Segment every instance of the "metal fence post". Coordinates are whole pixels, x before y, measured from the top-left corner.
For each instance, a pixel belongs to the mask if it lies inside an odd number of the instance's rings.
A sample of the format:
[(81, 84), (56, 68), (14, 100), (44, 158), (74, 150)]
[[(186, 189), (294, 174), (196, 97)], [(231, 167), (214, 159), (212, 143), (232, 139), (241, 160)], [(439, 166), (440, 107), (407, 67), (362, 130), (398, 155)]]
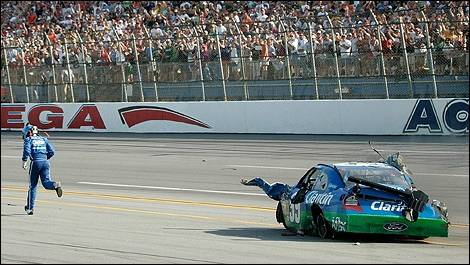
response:
[(197, 40), (198, 58), (200, 74), (201, 82), (202, 96), (204, 102), (205, 100), (205, 89), (203, 72), (201, 55), (200, 40), (200, 38), (198, 32), (194, 29), (193, 28), (193, 32), (195, 35)]
[(317, 100), (319, 99), (318, 88), (318, 81), (316, 68), (316, 64), (314, 50), (314, 44), (312, 36), (312, 33), (311, 22), (308, 22), (309, 36), (310, 45), (312, 61), (312, 65), (314, 81), (314, 86)]
[(375, 15), (371, 10), (370, 12), (372, 15), (374, 21), (377, 26), (377, 38), (379, 42), (379, 50), (383, 75), (384, 79), (385, 88), (386, 94), (386, 98), (389, 99), (389, 93), (388, 82), (385, 64), (384, 56), (382, 47), (382, 43), (380, 31), (380, 25), (377, 20)]
[(219, 58), (219, 62), (221, 71), (221, 75), (223, 88), (224, 94), (224, 101), (227, 101), (226, 85), (225, 82), (225, 75), (223, 70), (222, 57), (221, 59), (220, 41), (219, 35), (216, 31), (216, 39), (218, 51)]
[(237, 30), (238, 34), (239, 43), (240, 51), (240, 65), (242, 74), (244, 90), (244, 96), (245, 100), (248, 100), (249, 97), (248, 92), (246, 77), (245, 68), (245, 63), (244, 58), (243, 47), (242, 36), (243, 34), (239, 28), (239, 27), (236, 21), (233, 18), (233, 22)]
[(29, 92), (28, 88), (27, 75), (26, 71), (25, 60), (24, 46), (25, 45), (21, 44), (22, 64), (24, 80), (25, 90), (26, 91), (27, 103), (30, 103)]
[(83, 45), (83, 41), (81, 37), (77, 31), (76, 34), (78, 36), (80, 44), (80, 46), (82, 54), (83, 62), (83, 66), (85, 82), (86, 92), (87, 102), (90, 102), (90, 97), (88, 80), (87, 65), (86, 67), (87, 62), (86, 61), (85, 50)]
[[(75, 80), (72, 80), (72, 76), (74, 76), (72, 72), (70, 66), (68, 49), (68, 45), (67, 38), (65, 38), (64, 41), (65, 50), (67, 67), (68, 74), (69, 76), (68, 81), (67, 81), (70, 86), (71, 94), (72, 98), (72, 102), (75, 102), (74, 96), (73, 81)], [(64, 91), (65, 93), (65, 88)]]
[(157, 82), (155, 74), (156, 70), (156, 63), (154, 62), (153, 53), (154, 50), (153, 47), (152, 39), (148, 32), (147, 27), (144, 25), (143, 27), (147, 36), (149, 41), (150, 55), (151, 66), (153, 79), (154, 85), (154, 89), (156, 97), (156, 101), (158, 102), (159, 100), (158, 93)]
[[(122, 87), (122, 91), (121, 93), (122, 99), (124, 102), (128, 102), (127, 86), (126, 79), (125, 71), (124, 67), (125, 58), (124, 61), (115, 62), (118, 64), (119, 63), (121, 67), (122, 79), (121, 85)], [(114, 26), (113, 24), (112, 27), (115, 37), (116, 35), (118, 49), (120, 57), (116, 60), (120, 60), (122, 57), (124, 53), (123, 53), (121, 45), (122, 41), (119, 37), (119, 36)]]
[(280, 24), (282, 27), (282, 33), (283, 33), (285, 49), (287, 69), (289, 85), (290, 98), (293, 99), (293, 94), (292, 81), (290, 63), (289, 56), (289, 52), (287, 38), (287, 31), (285, 26), (282, 20), (279, 20)]
[(411, 98), (413, 98), (413, 87), (412, 82), (410, 69), (409, 64), (408, 55), (406, 49), (406, 45), (404, 37), (403, 22), (403, 21), (402, 17), (399, 18), (400, 34), (400, 39), (402, 44), (402, 48), (405, 56), (405, 60), (406, 68), (407, 72), (408, 82), (410, 93)]
[(144, 96), (143, 89), (142, 78), (140, 68), (139, 59), (136, 44), (135, 36), (136, 35), (132, 34), (132, 41), (134, 50), (135, 60), (136, 65), (138, 74), (139, 85), (140, 87), (141, 101), (143, 102), (145, 101)]
[(339, 66), (337, 53), (336, 46), (336, 39), (333, 25), (329, 16), (329, 15), (326, 16), (330, 25), (332, 34), (333, 42), (333, 46), (336, 69), (337, 79), (338, 84), (339, 94), (340, 99), (342, 99), (342, 89), (340, 77)]
[(425, 26), (426, 36), (426, 41), (427, 45), (426, 50), (427, 48), (428, 59), (430, 66), (432, 77), (433, 86), (434, 92), (434, 97), (437, 98), (438, 98), (437, 84), (436, 81), (435, 73), (434, 62), (431, 47), (431, 43), (430, 39), (428, 22), (427, 18), (423, 11), (421, 11), (421, 14), (423, 18)]
[[(124, 67), (124, 62), (119, 62), (120, 66), (121, 66), (122, 80), (122, 89), (124, 96), (124, 101), (127, 102), (128, 102), (127, 86), (126, 79), (125, 71)], [(121, 45), (121, 41), (122, 40), (118, 39), (118, 50), (120, 54), (120, 57), (124, 54), (123, 53)], [(118, 58), (120, 59), (122, 58)]]
[(53, 82), (55, 98), (55, 102), (58, 102), (58, 93), (57, 88), (56, 73), (55, 64), (55, 60), (53, 52), (53, 45), (50, 41), (48, 36), (45, 32), (45, 37), (49, 45), (49, 50), (51, 59), (52, 71)]
[(7, 80), (9, 85), (10, 99), (11, 103), (14, 103), (14, 99), (13, 94), (11, 80), (9, 68), (9, 63), (5, 46), (2, 43), (3, 48), (4, 56), (6, 64)]

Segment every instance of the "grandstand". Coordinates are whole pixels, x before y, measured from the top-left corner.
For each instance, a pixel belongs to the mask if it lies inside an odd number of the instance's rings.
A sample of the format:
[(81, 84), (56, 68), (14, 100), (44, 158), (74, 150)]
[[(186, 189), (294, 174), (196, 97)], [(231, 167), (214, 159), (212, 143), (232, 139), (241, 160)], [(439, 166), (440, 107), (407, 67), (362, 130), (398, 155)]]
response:
[(469, 5), (465, 1), (220, 1), (1, 1), (1, 74), (2, 102), (144, 102), (169, 101), (271, 100), (378, 98), (422, 98), (469, 97), (468, 82), (469, 57), (468, 48)]

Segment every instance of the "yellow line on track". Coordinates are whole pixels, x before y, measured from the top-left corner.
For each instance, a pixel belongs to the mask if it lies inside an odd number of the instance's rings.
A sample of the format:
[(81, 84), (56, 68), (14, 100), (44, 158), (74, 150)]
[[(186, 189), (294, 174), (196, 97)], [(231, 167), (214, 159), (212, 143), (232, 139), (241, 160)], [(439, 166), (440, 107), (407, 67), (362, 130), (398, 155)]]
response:
[[(231, 208), (245, 209), (249, 210), (264, 211), (274, 212), (276, 210), (272, 208), (244, 205), (227, 204), (208, 202), (202, 202), (186, 200), (179, 200), (159, 198), (153, 198), (134, 196), (107, 194), (92, 193), (88, 192), (70, 191), (66, 190), (68, 191), (64, 191), (64, 196), (70, 194), (87, 197), (94, 197), (110, 199), (116, 199), (129, 200), (151, 202), (171, 203), (180, 204), (186, 204), (204, 206), (212, 207)], [(15, 191), (22, 191), (26, 192), (27, 190), (23, 188), (8, 186), (2, 186), (1, 189)]]
[[(115, 211), (129, 212), (156, 215), (168, 216), (175, 217), (179, 217), (202, 220), (222, 222), (235, 223), (247, 224), (258, 225), (269, 227), (280, 227), (280, 225), (264, 223), (260, 222), (248, 221), (230, 218), (226, 218), (203, 216), (197, 215), (181, 214), (162, 212), (153, 211), (138, 209), (123, 208), (121, 207), (103, 206), (86, 204), (63, 202), (64, 201), (59, 202), (46, 200), (37, 200), (37, 202), (55, 204), (63, 205), (68, 206), (88, 208), (97, 209), (101, 209)], [(439, 242), (427, 240), (422, 240), (422, 242), (429, 244), (437, 245), (450, 246), (465, 246), (465, 244), (448, 243), (444, 242)], [(7, 196), (1, 196), (2, 200), (6, 199), (19, 200), (23, 202), (24, 198), (13, 197)]]
[[(131, 196), (106, 194), (72, 191), (67, 191), (67, 194), (71, 194), (90, 197), (90, 196), (109, 199), (116, 199), (131, 200), (153, 202), (172, 203), (196, 205), (213, 207), (234, 208), (264, 211), (274, 211), (276, 209), (253, 206), (234, 205), (217, 203), (176, 200), (157, 198), (151, 198)], [(59, 204), (89, 208), (113, 210), (117, 211), (130, 212), (149, 214), (170, 216), (191, 218), (194, 219), (202, 219), (214, 221), (221, 221), (233, 223), (238, 223), (260, 225), (270, 227), (279, 227), (279, 225), (256, 222), (225, 218), (220, 218), (204, 216), (180, 214), (169, 213), (145, 210), (116, 207), (109, 206), (89, 205), (84, 204), (38, 200), (40, 202)], [(422, 240), (422, 242), (435, 245), (452, 246), (463, 246), (466, 244), (458, 244), (432, 241), (426, 240)], [(0, 189), (16, 191), (26, 191), (26, 189), (17, 187), (7, 186), (2, 186)], [(469, 228), (469, 224), (451, 224), (449, 228)], [(2, 196), (2, 198), (18, 200), (23, 200), (25, 199), (14, 197)]]
[[(175, 217), (181, 217), (195, 219), (215, 221), (219, 221), (233, 223), (252, 224), (256, 225), (260, 225), (270, 227), (281, 227), (273, 223), (264, 223), (260, 222), (248, 221), (238, 219), (213, 217), (205, 216), (171, 213), (154, 211), (138, 209), (122, 208), (123, 207), (104, 206), (87, 204), (75, 203), (63, 202), (44, 200), (37, 200), (37, 202), (55, 204), (63, 205), (68, 206), (89, 208), (109, 210), (127, 212), (141, 213), (146, 214), (159, 215)], [(7, 196), (1, 196), (2, 200), (5, 199), (20, 200), (24, 200), (24, 198), (13, 197)]]
[(436, 245), (451, 246), (464, 246), (467, 244), (459, 244), (453, 243), (439, 242), (427, 240), (420, 240), (423, 242), (430, 244)]
[(469, 228), (469, 225), (467, 224), (458, 224), (450, 223), (450, 227), (465, 228)]
[[(186, 204), (204, 206), (212, 207), (231, 208), (245, 209), (249, 210), (264, 211), (268, 211), (273, 212), (276, 210), (272, 208), (244, 205), (238, 205), (217, 203), (207, 202), (202, 202), (186, 200), (179, 200), (159, 198), (153, 198), (134, 196), (95, 193), (74, 191), (66, 191), (64, 195), (69, 194), (87, 197), (95, 197), (109, 199), (118, 199), (151, 202), (171, 203), (178, 204)], [(26, 192), (28, 189), (18, 187), (10, 186), (2, 186), (1, 189), (7, 190), (18, 191), (22, 191)], [(450, 223), (450, 228), (469, 228), (469, 224)]]

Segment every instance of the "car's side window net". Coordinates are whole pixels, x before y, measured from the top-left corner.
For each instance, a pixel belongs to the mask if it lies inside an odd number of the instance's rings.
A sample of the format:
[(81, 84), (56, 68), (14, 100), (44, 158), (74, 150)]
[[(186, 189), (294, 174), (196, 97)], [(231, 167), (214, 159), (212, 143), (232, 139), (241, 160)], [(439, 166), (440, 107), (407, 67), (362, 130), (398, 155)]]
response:
[(312, 189), (315, 185), (315, 184), (319, 178), (319, 176), (323, 174), (321, 169), (318, 169), (314, 171), (313, 174), (310, 175), (307, 181), (307, 190), (312, 190)]
[(317, 177), (316, 182), (314, 188), (314, 189), (319, 190), (326, 190), (326, 189), (328, 186), (328, 177), (326, 173), (325, 172), (321, 172), (321, 174)]

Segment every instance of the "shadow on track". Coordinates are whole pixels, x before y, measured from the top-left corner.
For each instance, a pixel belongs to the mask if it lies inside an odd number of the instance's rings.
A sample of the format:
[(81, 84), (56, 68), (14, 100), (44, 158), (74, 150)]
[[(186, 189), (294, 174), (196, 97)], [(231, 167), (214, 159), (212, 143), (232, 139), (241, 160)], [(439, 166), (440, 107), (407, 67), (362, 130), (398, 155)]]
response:
[(357, 234), (337, 234), (334, 239), (322, 239), (316, 236), (310, 235), (302, 235), (290, 234), (286, 229), (268, 228), (229, 228), (227, 229), (222, 229), (206, 231), (206, 233), (222, 236), (232, 237), (247, 238), (271, 241), (299, 241), (333, 243), (349, 243), (353, 244), (358, 242), (363, 243), (389, 243), (412, 244), (428, 244), (427, 242), (415, 239), (403, 238), (398, 238), (395, 236), (373, 235)]

